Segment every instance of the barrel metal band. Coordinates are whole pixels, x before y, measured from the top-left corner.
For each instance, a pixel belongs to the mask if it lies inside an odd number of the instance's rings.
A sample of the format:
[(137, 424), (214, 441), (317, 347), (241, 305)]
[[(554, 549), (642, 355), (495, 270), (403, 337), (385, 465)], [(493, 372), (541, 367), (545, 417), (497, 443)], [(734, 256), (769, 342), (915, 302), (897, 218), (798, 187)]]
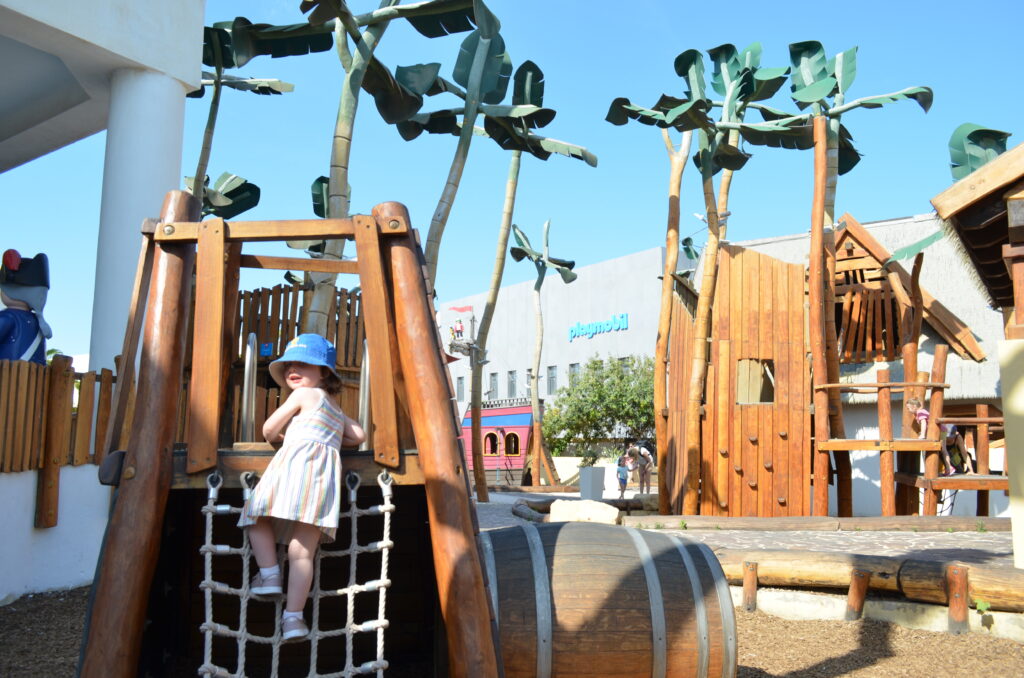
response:
[(536, 678), (550, 678), (552, 665), (552, 624), (551, 591), (545, 552), (539, 533), (533, 523), (526, 523), (521, 526), (526, 537), (530, 552), (535, 586), (537, 643), (536, 644)]
[(688, 579), (691, 585), (698, 639), (698, 670), (696, 675), (700, 678), (707, 678), (709, 667), (709, 657), (708, 616), (699, 575), (692, 557), (686, 545), (693, 543), (689, 540), (685, 541), (677, 536), (669, 535), (669, 539), (674, 543), (680, 555), (686, 570)]
[(722, 678), (735, 678), (738, 660), (737, 651), (736, 626), (733, 603), (728, 583), (726, 577), (719, 561), (709, 547), (702, 543), (695, 543), (699, 550), (704, 556), (712, 575), (718, 596), (723, 636), (723, 659)]
[(488, 532), (481, 532), (478, 536), (478, 541), (483, 554), (484, 563), (492, 605), (492, 610), (495, 620), (499, 619), (497, 580), (495, 560), (493, 543)]
[(664, 602), (660, 582), (651, 551), (642, 534), (634, 528), (624, 528), (632, 539), (645, 574), (650, 602), (652, 633), (652, 678), (665, 678), (667, 667), (667, 651), (666, 628), (664, 609)]

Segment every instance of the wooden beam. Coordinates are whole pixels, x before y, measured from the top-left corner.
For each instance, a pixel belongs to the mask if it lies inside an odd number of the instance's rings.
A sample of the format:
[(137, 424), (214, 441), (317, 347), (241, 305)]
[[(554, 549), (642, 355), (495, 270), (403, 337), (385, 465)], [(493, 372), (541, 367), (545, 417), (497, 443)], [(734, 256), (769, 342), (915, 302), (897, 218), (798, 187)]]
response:
[[(77, 674), (85, 678), (136, 675), (150, 590), (160, 548), (162, 529), (172, 474), (172, 448), (175, 432), (177, 405), (181, 390), (187, 315), (195, 253), (192, 244), (162, 244), (155, 253), (139, 375), (138, 411), (133, 419), (130, 440), (116, 500), (105, 533), (85, 625), (84, 646)], [(179, 190), (167, 194), (161, 215), (164, 222), (199, 218), (200, 205), (194, 197)]]
[(1024, 174), (1024, 144), (1020, 144), (957, 182), (930, 200), (941, 219), (949, 219), (964, 209), (1002, 190), (1019, 181)]
[(823, 450), (848, 450), (885, 451), (908, 452), (937, 451), (941, 449), (941, 441), (933, 440), (911, 440), (907, 439), (885, 440), (837, 439), (833, 439), (818, 445)]
[(880, 388), (888, 388), (894, 390), (900, 390), (908, 388), (950, 388), (950, 384), (926, 381), (927, 382), (908, 382), (907, 381), (886, 383), (882, 382), (852, 383), (826, 383), (815, 386), (815, 389), (838, 389), (842, 391), (869, 388), (875, 389)]
[(241, 255), (240, 266), (244, 268), (283, 270), (294, 270), (340, 274), (358, 274), (358, 263), (354, 261), (270, 256), (260, 255)]
[[(354, 218), (344, 219), (321, 219), (227, 222), (226, 240), (231, 241), (237, 240), (252, 241), (314, 240), (346, 238), (351, 240), (355, 235)], [(154, 234), (155, 239), (162, 242), (198, 240), (202, 222), (176, 222), (161, 224)], [(385, 223), (381, 229), (381, 235), (402, 235), (409, 232), (408, 220), (399, 215)]]
[[(894, 478), (895, 468), (893, 449), (886, 449), (881, 451), (880, 457), (881, 507), (883, 516), (896, 516), (895, 487), (895, 482)], [(887, 387), (880, 387), (878, 391), (877, 405), (879, 426), (879, 438), (884, 441), (893, 441), (893, 427), (891, 401), (891, 390)], [(877, 376), (880, 383), (887, 383), (891, 372), (886, 369), (878, 371)]]
[[(926, 436), (929, 440), (940, 441), (943, 435), (940, 431), (938, 421), (942, 416), (944, 389), (933, 389), (930, 396), (928, 410), (930, 414)], [(937, 344), (934, 349), (931, 377), (932, 381), (937, 382), (945, 379), (946, 369), (949, 347), (944, 344)], [(938, 477), (939, 459), (938, 451), (928, 450), (925, 454), (925, 478), (934, 479)], [(923, 511), (926, 515), (936, 515), (939, 496), (939, 490), (925, 491)]]
[[(54, 356), (50, 364), (46, 419), (48, 423), (42, 465), (38, 472), (37, 481), (35, 520), (34, 524), (36, 528), (48, 528), (56, 526), (58, 521), (59, 489), (60, 467), (67, 463), (70, 441), (70, 417), (74, 374), (72, 370), (70, 357), (58, 354)], [(25, 361), (18, 361), (12, 364), (17, 366), (28, 365)]]

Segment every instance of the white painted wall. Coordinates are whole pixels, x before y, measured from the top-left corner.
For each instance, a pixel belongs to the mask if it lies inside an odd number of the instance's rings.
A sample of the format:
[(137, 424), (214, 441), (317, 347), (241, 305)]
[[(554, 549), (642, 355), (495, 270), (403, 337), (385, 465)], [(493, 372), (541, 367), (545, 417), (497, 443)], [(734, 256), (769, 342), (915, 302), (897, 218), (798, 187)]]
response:
[(0, 535), (3, 546), (0, 551), (0, 605), (28, 593), (75, 587), (91, 584), (107, 520), (110, 489), (98, 483), (96, 466), (90, 464), (77, 467), (61, 468), (57, 527), (39, 530), (33, 527), (37, 477), (37, 472), (0, 474), (0, 514), (5, 517)]

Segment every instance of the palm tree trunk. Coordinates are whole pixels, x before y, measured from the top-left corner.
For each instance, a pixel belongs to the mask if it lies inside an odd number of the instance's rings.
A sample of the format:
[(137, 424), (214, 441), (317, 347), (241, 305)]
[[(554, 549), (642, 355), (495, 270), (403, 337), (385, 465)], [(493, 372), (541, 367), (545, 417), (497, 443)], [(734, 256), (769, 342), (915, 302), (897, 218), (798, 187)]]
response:
[(491, 39), (481, 37), (478, 43), (471, 68), (466, 94), (465, 108), (459, 140), (447, 179), (429, 228), (425, 250), (428, 279), (432, 287), (436, 277), (440, 243), (460, 183), (474, 132), (474, 127), (479, 108), (481, 96), (480, 86)]
[(668, 455), (668, 409), (667, 392), (668, 350), (672, 313), (673, 277), (678, 263), (680, 210), (680, 186), (688, 158), (693, 131), (684, 132), (678, 152), (674, 148), (667, 129), (662, 129), (662, 134), (670, 160), (670, 170), (665, 259), (663, 274), (658, 330), (656, 341), (654, 391), (655, 433), (658, 461), (658, 477), (659, 497), (664, 497), (667, 504), (669, 494), (667, 466)]
[(217, 31), (212, 31), (212, 44), (215, 63), (215, 77), (209, 112), (202, 143), (201, 151), (193, 181), (192, 194), (202, 206), (204, 198), (206, 174), (212, 149), (212, 142), (219, 110), (219, 105), (223, 86), (222, 82), (223, 70), (221, 46)]
[(482, 365), (478, 362), (486, 353), (486, 343), (500, 288), (506, 259), (506, 252), (515, 204), (522, 152), (514, 149), (510, 162), (501, 223), (499, 229), (494, 266), (488, 294), (475, 340), (475, 359), (472, 364), (471, 389), (471, 403), (472, 451), (477, 500), (481, 502), (489, 501), (483, 464), (481, 423)]
[(826, 184), (826, 119), (819, 115), (814, 117), (814, 188), (811, 219), (811, 233), (808, 272), (809, 330), (813, 377), (814, 431), (815, 446), (814, 457), (814, 491), (813, 514), (819, 516), (828, 515), (829, 456), (827, 451), (821, 451), (819, 445), (829, 439), (828, 409), (829, 399), (826, 391), (817, 388), (828, 380), (825, 351), (824, 302), (824, 224)]
[(534, 353), (533, 372), (531, 376), (531, 402), (533, 425), (533, 485), (541, 485), (541, 455), (544, 454), (543, 447), (540, 406), (539, 401), (539, 373), (543, 340), (543, 323), (540, 293), (546, 270), (542, 264), (538, 266), (538, 279), (534, 288), (534, 293), (536, 328)]
[[(683, 514), (697, 514), (701, 448), (700, 431), (700, 413), (707, 367), (707, 352), (711, 310), (717, 279), (717, 262), (720, 238), (718, 212), (714, 191), (711, 161), (708, 159), (702, 163), (702, 178), (708, 233), (704, 256), (704, 268), (697, 306), (691, 354), (692, 367), (688, 389), (685, 422), (685, 464)], [(658, 509), (665, 510), (665, 504), (660, 499)], [(702, 135), (708, 134), (701, 130)]]
[[(389, 23), (385, 21), (372, 25), (363, 32), (345, 77), (339, 103), (331, 151), (327, 214), (328, 218), (344, 218), (348, 216), (350, 207), (349, 178), (349, 164), (354, 125), (361, 85), (374, 51)], [(310, 276), (315, 286), (311, 301), (304, 318), (303, 331), (325, 334), (335, 291), (336, 274), (314, 274)], [(346, 242), (342, 239), (326, 240), (324, 258), (341, 259)], [(344, 34), (336, 30), (338, 40), (346, 39)], [(382, 7), (394, 4), (391, 0), (384, 0)]]
[[(833, 227), (825, 236), (824, 297), (825, 344), (827, 379), (829, 383), (837, 383), (839, 378), (838, 334), (835, 322), (835, 206), (838, 177), (838, 154), (840, 121), (838, 117), (829, 119), (826, 143), (826, 179), (823, 222), (825, 228)], [(840, 516), (852, 516), (852, 469), (849, 451), (833, 451), (837, 474), (837, 511)], [(834, 438), (846, 438), (841, 393), (831, 388), (828, 392), (830, 436)], [(843, 96), (840, 92), (836, 97), (837, 105), (842, 104)]]

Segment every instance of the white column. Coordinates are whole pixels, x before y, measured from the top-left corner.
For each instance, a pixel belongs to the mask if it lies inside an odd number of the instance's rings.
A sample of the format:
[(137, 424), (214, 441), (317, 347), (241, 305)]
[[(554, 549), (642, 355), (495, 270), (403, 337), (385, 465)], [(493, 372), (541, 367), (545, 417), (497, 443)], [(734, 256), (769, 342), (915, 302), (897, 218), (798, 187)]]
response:
[(158, 217), (165, 193), (181, 186), (180, 168), (184, 119), (185, 87), (181, 82), (163, 74), (145, 70), (123, 69), (115, 72), (113, 76), (105, 155), (90, 347), (90, 367), (95, 370), (105, 367), (113, 368), (113, 358), (121, 351), (141, 241), (140, 227), (145, 217)]
[(1024, 457), (1021, 453), (1024, 440), (1024, 340), (1005, 340), (999, 342), (998, 349), (1002, 390), (1002, 405), (1005, 422), (1005, 467), (1009, 476), (1010, 510), (1014, 564), (1016, 568), (1024, 568)]

